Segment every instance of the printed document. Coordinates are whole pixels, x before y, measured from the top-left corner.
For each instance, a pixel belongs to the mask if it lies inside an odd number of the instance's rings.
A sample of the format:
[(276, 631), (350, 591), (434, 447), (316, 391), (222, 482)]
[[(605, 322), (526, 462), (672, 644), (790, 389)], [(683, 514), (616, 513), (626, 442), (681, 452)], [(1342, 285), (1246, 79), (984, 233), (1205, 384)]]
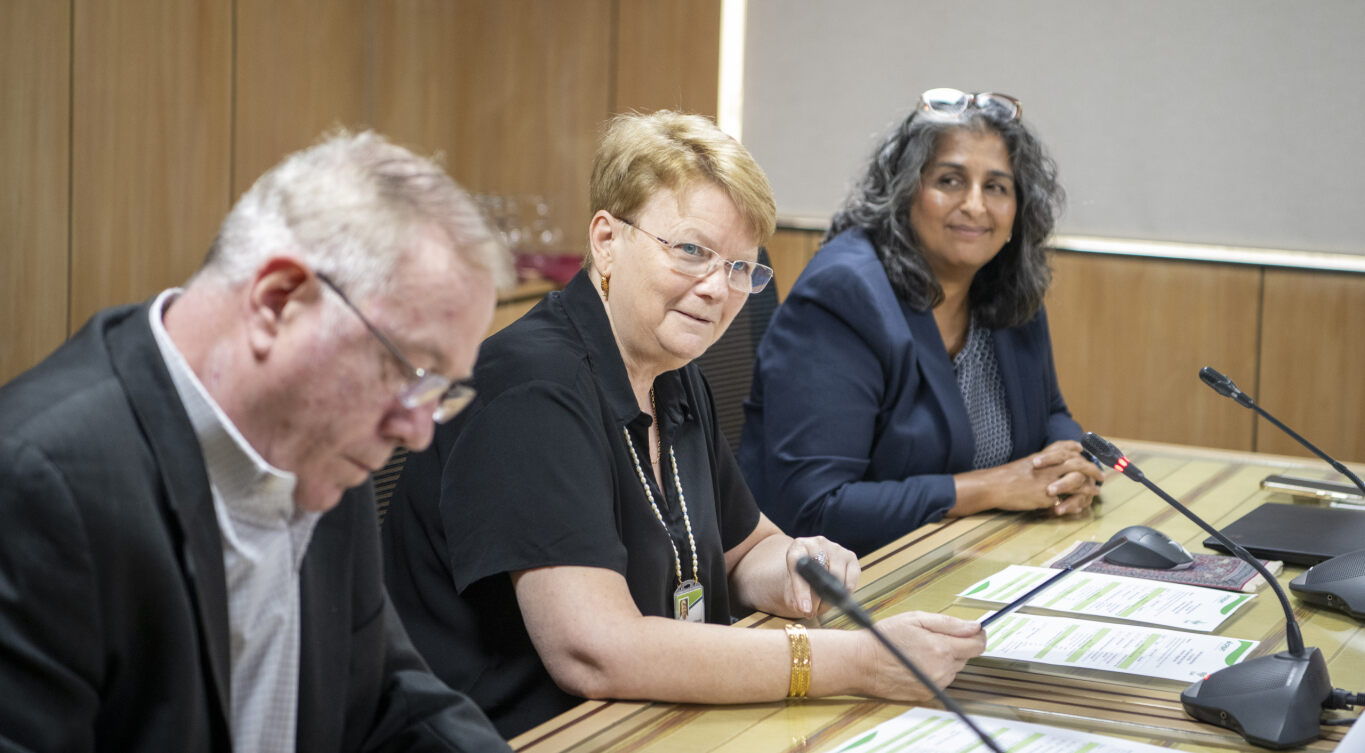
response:
[(1107, 671), (1187, 682), (1198, 680), (1219, 669), (1240, 662), (1258, 645), (1258, 641), (1068, 618), (1021, 614), (1016, 612), (1003, 618), (988, 629), (985, 657)]
[[(1252, 599), (1255, 595), (1184, 585), (1082, 571), (1074, 572), (1035, 596), (1020, 609), (1080, 614), (1110, 619), (1211, 633)], [(957, 594), (962, 599), (987, 603), (1009, 603), (1060, 572), (1051, 568), (1012, 565)]]

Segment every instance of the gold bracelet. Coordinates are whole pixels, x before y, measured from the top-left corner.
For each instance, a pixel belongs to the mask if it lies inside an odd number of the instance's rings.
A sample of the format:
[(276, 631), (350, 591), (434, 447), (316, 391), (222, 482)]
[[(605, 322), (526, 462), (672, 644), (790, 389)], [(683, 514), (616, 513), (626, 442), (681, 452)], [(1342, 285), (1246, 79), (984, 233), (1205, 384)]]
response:
[(806, 696), (810, 687), (812, 655), (807, 629), (802, 625), (793, 623), (785, 626), (791, 654), (791, 664), (788, 697), (793, 698), (802, 698)]

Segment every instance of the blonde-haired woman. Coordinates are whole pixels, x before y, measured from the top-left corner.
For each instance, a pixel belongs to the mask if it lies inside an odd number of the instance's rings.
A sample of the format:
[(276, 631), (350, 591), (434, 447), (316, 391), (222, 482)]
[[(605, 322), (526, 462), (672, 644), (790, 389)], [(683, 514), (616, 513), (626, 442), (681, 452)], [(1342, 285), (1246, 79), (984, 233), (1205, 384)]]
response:
[[(472, 694), (506, 735), (516, 734), (589, 697), (716, 703), (774, 700), (790, 695), (865, 694), (910, 700), (928, 694), (864, 633), (793, 628), (783, 631), (726, 629), (732, 615), (755, 609), (802, 619), (822, 609), (793, 568), (802, 556), (814, 557), (851, 586), (860, 572), (851, 552), (821, 537), (791, 539), (759, 512), (715, 421), (709, 389), (693, 361), (720, 337), (749, 296), (770, 282), (772, 270), (756, 263), (758, 248), (773, 233), (775, 210), (768, 181), (746, 150), (703, 117), (667, 112), (616, 117), (604, 135), (593, 167), (587, 267), (564, 289), (485, 343), (475, 377), (479, 396), (463, 417), (439, 431), (433, 448), (409, 462), (384, 528), (389, 590), (418, 648), (443, 680)], [(940, 682), (950, 682), (965, 660), (984, 648), (977, 625), (938, 614), (908, 613), (883, 621), (885, 629)]]

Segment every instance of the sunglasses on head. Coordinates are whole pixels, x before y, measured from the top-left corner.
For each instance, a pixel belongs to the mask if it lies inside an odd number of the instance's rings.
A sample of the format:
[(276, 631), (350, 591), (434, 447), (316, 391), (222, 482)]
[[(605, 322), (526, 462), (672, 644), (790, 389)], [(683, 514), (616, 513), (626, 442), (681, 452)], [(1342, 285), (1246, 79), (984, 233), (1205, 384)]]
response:
[(925, 91), (920, 97), (917, 110), (924, 115), (933, 118), (946, 120), (959, 118), (971, 108), (976, 108), (1003, 120), (1016, 120), (1022, 115), (1022, 106), (1019, 100), (1009, 95), (991, 92), (969, 93), (950, 88), (936, 88)]

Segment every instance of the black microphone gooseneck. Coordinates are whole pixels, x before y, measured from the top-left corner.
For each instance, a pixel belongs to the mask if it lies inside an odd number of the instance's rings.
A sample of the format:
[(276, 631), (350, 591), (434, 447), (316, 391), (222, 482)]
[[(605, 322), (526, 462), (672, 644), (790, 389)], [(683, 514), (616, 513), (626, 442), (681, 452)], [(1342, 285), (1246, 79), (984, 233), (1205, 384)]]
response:
[(1086, 433), (1083, 439), (1083, 447), (1103, 463), (1112, 467), (1127, 477), (1145, 486), (1202, 528), (1230, 550), (1236, 556), (1251, 564), (1276, 593), (1285, 615), (1286, 625), (1286, 641), (1290, 653), (1301, 657), (1305, 651), (1302, 635), (1287, 596), (1276, 580), (1259, 559), (1253, 556), (1243, 547), (1206, 522), (1147, 478), (1116, 446), (1094, 433)]
[(1100, 461), (1147, 488), (1210, 534), (1264, 577), (1278, 598), (1285, 614), (1287, 651), (1255, 658), (1221, 669), (1194, 683), (1181, 693), (1182, 705), (1189, 714), (1197, 719), (1234, 730), (1255, 745), (1279, 749), (1303, 745), (1320, 737), (1321, 714), (1333, 691), (1325, 660), (1317, 648), (1305, 647), (1301, 631), (1284, 590), (1260, 561), (1148, 479), (1117, 447), (1099, 435), (1087, 432), (1082, 441), (1083, 447)]
[(960, 706), (919, 669), (874, 623), (870, 615), (855, 602), (850, 593), (836, 577), (813, 559), (804, 556), (797, 562), (797, 571), (823, 601), (838, 607), (856, 623), (867, 630), (895, 656), (897, 660), (913, 674), (917, 681), (929, 689), (943, 706), (954, 714), (975, 733), (985, 746), (995, 753), (1004, 753), (1003, 749), (962, 710)]
[(1335, 470), (1346, 477), (1365, 495), (1365, 483), (1346, 466), (1333, 458), (1263, 409), (1250, 397), (1240, 390), (1232, 380), (1211, 367), (1205, 366), (1200, 369), (1199, 378), (1213, 390), (1260, 415), (1327, 463)]

